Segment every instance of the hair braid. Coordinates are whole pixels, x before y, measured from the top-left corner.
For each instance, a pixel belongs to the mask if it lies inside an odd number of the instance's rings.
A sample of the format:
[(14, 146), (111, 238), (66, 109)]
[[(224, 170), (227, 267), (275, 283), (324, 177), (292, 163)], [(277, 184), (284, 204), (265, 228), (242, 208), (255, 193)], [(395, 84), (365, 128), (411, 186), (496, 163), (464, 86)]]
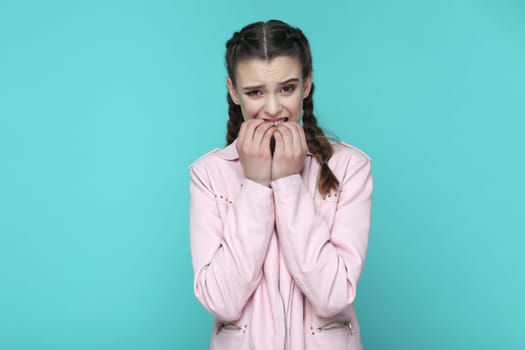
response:
[(303, 102), (303, 127), (305, 134), (308, 148), (320, 165), (320, 171), (317, 182), (318, 191), (323, 195), (328, 194), (330, 191), (339, 189), (339, 182), (337, 178), (330, 169), (327, 163), (333, 154), (333, 150), (332, 146), (322, 130), (317, 124), (317, 120), (313, 112), (313, 100), (314, 84), (312, 83), (310, 94)]
[(234, 103), (229, 93), (227, 93), (228, 109), (229, 118), (227, 124), (227, 128), (226, 139), (227, 145), (231, 144), (237, 137), (243, 120), (242, 112), (240, 106)]

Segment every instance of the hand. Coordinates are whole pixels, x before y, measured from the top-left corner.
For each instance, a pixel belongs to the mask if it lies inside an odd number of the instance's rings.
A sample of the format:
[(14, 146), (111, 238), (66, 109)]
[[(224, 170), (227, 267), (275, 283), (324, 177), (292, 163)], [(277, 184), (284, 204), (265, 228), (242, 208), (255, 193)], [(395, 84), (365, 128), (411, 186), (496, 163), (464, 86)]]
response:
[(271, 170), (272, 164), (272, 156), (270, 150), (270, 140), (274, 131), (271, 125), (260, 119), (252, 119), (242, 123), (239, 133), (238, 140), (236, 146), (244, 172), (246, 178), (264, 185), (269, 186), (272, 179), (272, 174)]
[(294, 122), (285, 122), (277, 126), (273, 135), (275, 139), (275, 151), (273, 157), (271, 170), (272, 174), (272, 181), (287, 176), (300, 173), (304, 165), (304, 162), (308, 149), (303, 128), (298, 124)]

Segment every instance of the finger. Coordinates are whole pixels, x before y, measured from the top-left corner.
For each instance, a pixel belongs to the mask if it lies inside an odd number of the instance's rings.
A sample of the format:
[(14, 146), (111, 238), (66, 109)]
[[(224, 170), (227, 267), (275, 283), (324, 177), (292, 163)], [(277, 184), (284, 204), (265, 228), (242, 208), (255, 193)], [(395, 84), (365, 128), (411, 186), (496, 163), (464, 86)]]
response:
[(246, 122), (242, 122), (241, 125), (237, 138), (238, 139), (237, 146), (239, 147), (243, 143), (245, 135), (246, 129)]
[(285, 145), (284, 138), (282, 134), (278, 128), (275, 128), (273, 135), (275, 139), (275, 144), (274, 157), (276, 156), (283, 155), (285, 151)]
[(277, 127), (277, 131), (283, 136), (284, 151), (287, 152), (291, 151), (293, 148), (293, 137), (292, 133), (289, 128), (284, 125), (287, 123), (283, 123)]
[(305, 135), (303, 126), (299, 124), (297, 124), (297, 133), (299, 136), (299, 143), (301, 144), (301, 148), (306, 151), (308, 151), (308, 144), (306, 141), (306, 135)]
[(254, 137), (253, 139), (254, 145), (258, 145), (260, 148), (262, 145), (263, 139), (266, 134), (272, 127), (270, 124), (266, 123), (261, 123), (263, 124), (258, 125), (254, 133)]
[(269, 139), (272, 137), (276, 130), (276, 128), (270, 125), (269, 124), (267, 128), (264, 128), (264, 132), (262, 136), (263, 140), (264, 139), (268, 138)]
[(295, 147), (300, 147), (300, 137), (297, 126), (298, 127), (299, 126), (297, 123), (293, 122), (288, 122), (290, 123), (283, 123), (283, 126), (287, 127), (290, 132), (291, 135), (292, 147), (297, 148)]
[(251, 142), (253, 142), (255, 132), (258, 126), (265, 122), (264, 121), (259, 119), (252, 119), (245, 122), (246, 124), (246, 129), (245, 134), (246, 132), (246, 138)]
[(273, 135), (274, 137), (275, 129), (274, 127), (271, 127), (267, 129), (264, 134), (261, 143), (261, 150), (265, 152), (270, 152), (270, 144), (272, 137)]
[(297, 123), (294, 122), (289, 125), (293, 128), (294, 132), (293, 134), (294, 138), (294, 146), (303, 153), (304, 152), (305, 153), (308, 149), (305, 136), (303, 127)]
[(308, 151), (308, 147), (307, 145), (303, 127), (297, 123), (293, 122), (294, 123), (290, 123), (290, 125), (294, 130), (294, 147), (296, 147), (296, 150), (303, 154), (304, 154)]

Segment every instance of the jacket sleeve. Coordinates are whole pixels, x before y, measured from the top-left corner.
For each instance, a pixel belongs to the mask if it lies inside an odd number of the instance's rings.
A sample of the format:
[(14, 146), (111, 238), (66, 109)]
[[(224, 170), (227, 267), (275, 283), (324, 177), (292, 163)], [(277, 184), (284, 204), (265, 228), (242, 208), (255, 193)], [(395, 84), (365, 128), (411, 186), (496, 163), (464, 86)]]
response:
[(342, 311), (354, 301), (357, 285), (363, 266), (368, 243), (371, 209), (371, 198), (373, 187), (370, 158), (362, 158), (349, 165), (342, 181), (333, 224), (329, 226), (317, 213), (312, 196), (309, 192), (298, 174), (279, 179), (273, 182), (277, 230), (286, 264), (295, 281), (312, 305), (316, 314), (321, 317), (330, 317)]
[(196, 296), (206, 309), (219, 319), (227, 321), (238, 320), (247, 301), (261, 280), (262, 268), (269, 240), (274, 228), (274, 207), (272, 190), (246, 178), (236, 198), (227, 211), (225, 219), (221, 219), (215, 194), (212, 190), (208, 173), (205, 169), (193, 166), (190, 169), (190, 239), (194, 277), (194, 291)]

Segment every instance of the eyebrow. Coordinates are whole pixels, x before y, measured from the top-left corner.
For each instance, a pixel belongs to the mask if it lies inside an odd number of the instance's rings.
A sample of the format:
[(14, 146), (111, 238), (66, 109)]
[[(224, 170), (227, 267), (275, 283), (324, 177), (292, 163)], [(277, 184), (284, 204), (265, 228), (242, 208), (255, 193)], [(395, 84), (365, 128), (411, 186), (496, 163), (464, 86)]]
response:
[[(243, 90), (246, 91), (254, 90), (263, 88), (265, 85), (263, 84), (261, 85), (260, 85), (244, 87)], [(298, 83), (300, 79), (296, 78), (291, 78), (289, 79), (279, 83), (279, 85), (283, 85), (288, 84), (293, 82)]]

